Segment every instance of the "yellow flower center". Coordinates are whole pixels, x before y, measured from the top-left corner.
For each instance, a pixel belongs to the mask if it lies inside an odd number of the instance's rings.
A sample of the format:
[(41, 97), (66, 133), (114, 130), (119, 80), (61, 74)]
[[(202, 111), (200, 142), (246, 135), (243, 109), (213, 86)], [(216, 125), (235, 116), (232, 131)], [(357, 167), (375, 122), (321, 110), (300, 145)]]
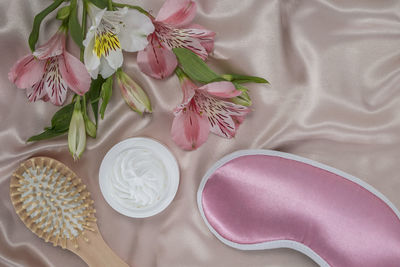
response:
[(118, 38), (113, 32), (109, 31), (104, 31), (96, 33), (95, 38), (94, 52), (95, 52), (98, 58), (99, 58), (103, 55), (107, 57), (110, 51), (110, 50), (114, 50), (120, 49), (120, 43)]
[(99, 59), (102, 56), (108, 56), (111, 50), (117, 51), (116, 50), (121, 48), (121, 45), (117, 36), (117, 30), (114, 26), (113, 24), (108, 21), (103, 19), (96, 30), (95, 40), (93, 50), (96, 54)]

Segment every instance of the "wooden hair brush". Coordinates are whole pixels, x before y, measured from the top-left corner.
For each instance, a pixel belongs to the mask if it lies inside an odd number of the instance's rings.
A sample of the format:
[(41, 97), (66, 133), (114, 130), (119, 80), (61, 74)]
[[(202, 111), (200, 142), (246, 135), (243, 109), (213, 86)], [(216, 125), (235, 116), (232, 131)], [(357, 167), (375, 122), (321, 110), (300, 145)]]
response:
[(120, 259), (105, 243), (97, 227), (93, 202), (86, 187), (73, 171), (60, 162), (46, 157), (36, 157), (23, 162), (13, 175), (10, 185), (10, 196), (16, 212), (27, 227), (38, 236), (47, 242), (51, 242), (55, 246), (60, 246), (64, 249), (67, 249), (80, 256), (89, 266), (98, 267), (129, 266)]

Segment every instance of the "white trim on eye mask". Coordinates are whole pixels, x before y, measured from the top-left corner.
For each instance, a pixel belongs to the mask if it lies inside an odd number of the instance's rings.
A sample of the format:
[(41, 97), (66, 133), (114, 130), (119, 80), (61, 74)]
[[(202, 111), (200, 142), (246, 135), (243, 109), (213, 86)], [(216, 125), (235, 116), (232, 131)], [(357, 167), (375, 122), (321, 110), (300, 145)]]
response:
[(279, 157), (304, 163), (327, 171), (349, 180), (361, 186), (379, 198), (387, 204), (397, 216), (400, 221), (400, 213), (392, 203), (381, 193), (376, 189), (362, 180), (344, 172), (334, 168), (312, 160), (291, 154), (278, 151), (258, 149), (253, 150), (240, 150), (227, 155), (215, 163), (206, 173), (202, 179), (197, 194), (197, 202), (200, 213), (204, 221), (209, 229), (220, 241), (229, 246), (241, 250), (260, 250), (280, 248), (290, 248), (298, 251), (308, 256), (309, 257), (322, 267), (329, 267), (330, 265), (325, 260), (309, 247), (299, 242), (291, 240), (282, 240), (270, 241), (254, 244), (239, 244), (226, 239), (219, 234), (209, 223), (204, 213), (202, 205), (202, 193), (206, 183), (209, 178), (215, 171), (226, 163), (238, 157), (250, 155), (260, 155), (275, 156)]

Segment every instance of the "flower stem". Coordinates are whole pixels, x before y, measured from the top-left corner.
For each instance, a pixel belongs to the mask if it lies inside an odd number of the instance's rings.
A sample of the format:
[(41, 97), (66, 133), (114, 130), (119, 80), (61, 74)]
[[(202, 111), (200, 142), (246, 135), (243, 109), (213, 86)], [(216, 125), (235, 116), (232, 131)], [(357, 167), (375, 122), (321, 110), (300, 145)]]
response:
[(61, 26), (59, 28), (60, 31), (67, 33), (68, 31), (68, 19), (64, 19), (62, 22)]
[(178, 77), (181, 82), (183, 79), (188, 78), (186, 74), (184, 72), (180, 67), (178, 67), (175, 69), (175, 73)]
[(90, 104), (93, 104), (97, 102), (102, 98), (100, 97), (98, 97), (94, 99), (90, 99)]
[(117, 76), (121, 74), (122, 71), (123, 73), (122, 67), (121, 67), (116, 70), (116, 74)]
[(80, 95), (76, 95), (75, 102), (75, 107), (74, 105), (75, 109), (81, 109), (80, 99), (81, 101)]
[(112, 0), (108, 0), (108, 10), (113, 11), (113, 4)]
[(83, 106), (83, 113), (84, 117), (87, 117), (87, 113), (86, 102), (86, 95), (85, 94), (81, 97), (83, 97), (83, 102), (82, 100)]
[[(86, 31), (87, 13), (87, 2), (88, 1), (84, 0), (81, 2), (83, 3), (82, 16), (82, 32), (83, 40), (85, 39)], [(83, 63), (84, 59), (84, 48), (83, 46), (80, 50), (80, 59)]]
[[(154, 18), (151, 14), (139, 6), (136, 6), (127, 4), (112, 2), (112, 5), (116, 7), (121, 7), (119, 8), (127, 7), (131, 9), (134, 9), (142, 13), (151, 18)], [(110, 1), (112, 0), (108, 0)]]

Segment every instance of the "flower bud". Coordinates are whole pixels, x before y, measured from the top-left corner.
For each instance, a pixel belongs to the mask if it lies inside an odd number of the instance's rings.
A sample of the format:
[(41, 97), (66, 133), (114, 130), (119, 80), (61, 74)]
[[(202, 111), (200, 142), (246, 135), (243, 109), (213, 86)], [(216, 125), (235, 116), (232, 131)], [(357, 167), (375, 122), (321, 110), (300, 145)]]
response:
[(65, 6), (58, 10), (56, 18), (60, 20), (64, 20), (68, 18), (70, 14), (70, 6)]
[(247, 107), (252, 105), (252, 102), (247, 92), (243, 91), (242, 90), (242, 94), (236, 97), (232, 98), (231, 99), (232, 102), (239, 105), (247, 106)]
[(85, 126), (86, 132), (90, 137), (95, 138), (96, 138), (97, 129), (95, 124), (86, 116), (84, 116)]
[(85, 149), (86, 143), (86, 134), (84, 118), (81, 110), (80, 99), (78, 98), (76, 102), (70, 123), (68, 135), (68, 142), (69, 150), (74, 159), (75, 160), (79, 159), (81, 155)]
[(121, 69), (117, 73), (117, 79), (119, 87), (120, 87), (121, 93), (125, 101), (129, 106), (133, 110), (138, 113), (142, 115), (145, 111), (151, 113), (152, 111), (150, 100), (144, 90), (134, 81), (125, 73)]
[(246, 106), (251, 106), (252, 104), (252, 102), (248, 93), (248, 88), (240, 84), (235, 84), (236, 89), (242, 92), (239, 96), (232, 98), (231, 101), (236, 104)]
[(228, 81), (233, 81), (234, 78), (233, 75), (229, 74), (228, 74), (221, 75), (222, 78)]

